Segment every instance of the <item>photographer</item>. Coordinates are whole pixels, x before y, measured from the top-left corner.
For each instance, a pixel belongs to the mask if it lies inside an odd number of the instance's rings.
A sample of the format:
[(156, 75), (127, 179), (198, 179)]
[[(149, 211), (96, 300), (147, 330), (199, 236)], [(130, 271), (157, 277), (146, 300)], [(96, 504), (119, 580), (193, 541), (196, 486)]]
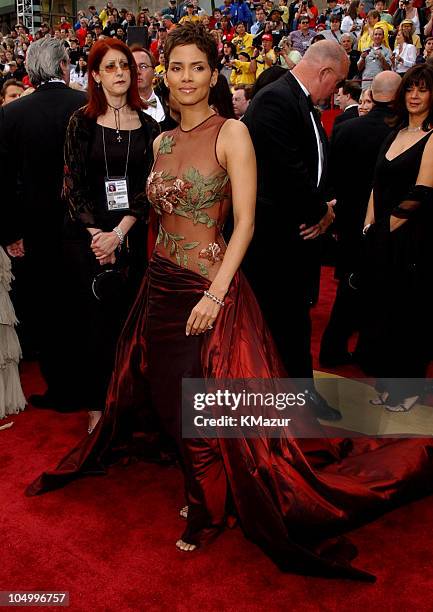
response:
[(226, 41), (223, 45), (223, 57), (219, 65), (219, 71), (226, 79), (229, 84), (231, 83), (232, 69), (231, 65), (231, 61), (237, 59), (237, 54), (235, 45), (231, 42)]
[(270, 24), (270, 28), (266, 29), (265, 27), (265, 33), (271, 33), (275, 44), (279, 43), (283, 36), (286, 36), (288, 33), (287, 29), (283, 22), (282, 18), (283, 12), (281, 9), (274, 9), (268, 13), (268, 21)]
[(384, 32), (382, 28), (375, 28), (373, 34), (373, 45), (370, 49), (366, 49), (362, 52), (358, 65), (359, 72), (362, 73), (362, 90), (369, 88), (374, 77), (381, 72), (387, 70), (391, 70), (392, 65), (391, 58), (391, 52), (384, 44)]
[(246, 23), (242, 22), (238, 22), (236, 26), (236, 36), (232, 40), (233, 44), (235, 45), (237, 50), (238, 55), (241, 51), (246, 52), (250, 57), (253, 53), (253, 36), (246, 31)]
[(251, 71), (255, 74), (256, 80), (262, 72), (277, 63), (277, 55), (273, 48), (273, 39), (271, 34), (264, 34), (262, 37), (262, 46), (259, 48), (255, 47), (251, 62)]
[(299, 23), (302, 17), (308, 17), (309, 21), (309, 28), (315, 29), (318, 16), (318, 8), (314, 5), (313, 0), (301, 0), (295, 15), (296, 22)]
[(327, 7), (323, 13), (325, 17), (325, 21), (327, 28), (331, 28), (331, 21), (332, 17), (339, 17), (341, 22), (344, 16), (344, 10), (341, 5), (337, 3), (337, 0), (327, 0)]
[(347, 14), (343, 19), (341, 26), (342, 33), (348, 33), (352, 34), (358, 38), (360, 36), (363, 24), (363, 20), (360, 16), (360, 12), (363, 7), (359, 0), (353, 0), (350, 4), (348, 9)]
[(425, 24), (421, 22), (423, 19), (419, 9), (415, 8), (413, 5), (413, 0), (399, 0), (399, 7), (393, 16), (393, 24), (397, 29), (403, 20), (408, 19), (412, 21), (414, 26), (414, 30), (417, 35), (421, 35), (421, 33)]
[(289, 37), (283, 37), (278, 45), (280, 52), (279, 60), (282, 67), (291, 70), (300, 61), (302, 57), (299, 51), (293, 50), (292, 47), (291, 41)]

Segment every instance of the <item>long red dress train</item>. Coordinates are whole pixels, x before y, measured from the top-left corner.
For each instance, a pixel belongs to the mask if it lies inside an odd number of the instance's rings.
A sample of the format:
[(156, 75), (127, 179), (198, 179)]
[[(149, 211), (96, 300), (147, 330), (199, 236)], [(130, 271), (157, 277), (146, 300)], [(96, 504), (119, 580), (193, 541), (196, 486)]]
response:
[[(234, 379), (285, 377), (281, 362), (252, 291), (240, 271), (234, 278), (212, 331), (201, 336), (185, 336), (185, 324), (191, 310), (209, 286), (225, 247), (220, 236), (220, 225), (229, 195), (227, 176), (218, 165), (214, 152), (216, 139), (224, 120), (214, 116), (190, 133), (178, 128), (164, 136), (151, 178), (150, 196), (161, 217), (158, 243), (142, 286), (119, 341), (115, 367), (108, 395), (106, 411), (96, 430), (63, 459), (56, 470), (42, 474), (28, 489), (27, 494), (33, 495), (62, 486), (79, 475), (102, 473), (114, 450), (124, 443), (133, 424), (140, 420), (142, 429), (152, 432), (159, 426), (178, 442), (184, 474), (189, 514), (184, 539), (197, 544), (204, 543), (224, 527), (229, 501), (234, 508), (245, 534), (271, 556), (282, 569), (311, 574), (374, 580), (370, 574), (355, 568), (350, 563), (357, 550), (340, 534), (397, 505), (433, 491), (433, 441), (429, 439), (386, 440), (359, 438), (352, 440), (326, 439), (322, 428), (316, 423), (317, 437), (314, 441), (294, 438), (296, 432), (288, 430), (277, 440), (264, 435), (254, 438), (182, 439), (180, 434), (181, 378)], [(185, 169), (181, 164), (192, 164), (185, 156), (185, 146), (189, 151), (206, 150), (208, 155), (194, 155), (194, 172)], [(173, 213), (177, 203), (181, 214)]]

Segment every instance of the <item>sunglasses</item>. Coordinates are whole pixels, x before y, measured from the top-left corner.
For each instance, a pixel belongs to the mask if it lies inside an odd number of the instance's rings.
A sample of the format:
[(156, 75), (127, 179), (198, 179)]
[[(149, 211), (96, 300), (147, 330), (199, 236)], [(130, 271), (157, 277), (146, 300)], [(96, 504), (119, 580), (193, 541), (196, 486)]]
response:
[(100, 68), (100, 70), (105, 72), (108, 73), (114, 73), (118, 67), (123, 71), (130, 71), (130, 65), (128, 61), (124, 60), (120, 60), (118, 63), (112, 62), (108, 63), (104, 68)]

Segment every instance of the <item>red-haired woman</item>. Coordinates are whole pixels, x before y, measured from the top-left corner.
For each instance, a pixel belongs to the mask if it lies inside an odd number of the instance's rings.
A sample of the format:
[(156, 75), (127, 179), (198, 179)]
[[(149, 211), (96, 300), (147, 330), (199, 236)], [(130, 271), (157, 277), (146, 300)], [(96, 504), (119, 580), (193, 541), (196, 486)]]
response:
[(78, 355), (71, 351), (71, 368), (81, 366), (77, 383), (78, 401), (85, 402), (90, 412), (89, 429), (93, 428), (101, 413), (111, 372), (117, 336), (145, 269), (145, 231), (141, 221), (146, 212), (145, 184), (152, 162), (152, 142), (159, 131), (158, 124), (141, 110), (144, 105), (138, 93), (136, 65), (132, 53), (124, 43), (115, 39), (103, 39), (94, 44), (88, 58), (88, 84), (89, 102), (72, 116), (68, 127), (65, 145), (65, 192), (69, 205), (70, 218), (67, 223), (65, 241), (65, 257), (67, 264), (67, 310), (72, 314), (69, 318), (70, 345), (78, 348)]

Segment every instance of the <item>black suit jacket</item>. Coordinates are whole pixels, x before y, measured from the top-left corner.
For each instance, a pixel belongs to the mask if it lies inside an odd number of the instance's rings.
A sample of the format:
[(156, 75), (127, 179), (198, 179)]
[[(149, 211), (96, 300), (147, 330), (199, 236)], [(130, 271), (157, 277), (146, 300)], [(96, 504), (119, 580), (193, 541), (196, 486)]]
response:
[(334, 128), (344, 122), (350, 119), (358, 118), (359, 116), (358, 110), (358, 106), (351, 106), (350, 108), (346, 110), (342, 113), (337, 116), (334, 121)]
[(336, 197), (337, 203), (335, 208), (336, 216), (336, 224), (340, 241), (339, 265), (340, 271), (347, 270), (351, 272), (357, 263), (362, 235), (362, 230), (368, 203), (373, 184), (375, 168), (378, 155), (384, 142), (393, 129), (386, 121), (393, 115), (387, 105), (376, 105), (367, 115), (346, 121), (335, 127), (330, 141), (329, 176), (331, 189), (330, 196)]
[(62, 83), (46, 83), (28, 96), (23, 97), (0, 109), (0, 166), (3, 176), (8, 178), (2, 181), (3, 192), (0, 207), (0, 239), (2, 244), (7, 245), (21, 238), (25, 239), (27, 245), (36, 245), (48, 240), (59, 239), (65, 212), (65, 205), (61, 198), (64, 161), (63, 150), (66, 130), (69, 119), (73, 112), (86, 103), (87, 99), (84, 93), (70, 89)]
[(316, 139), (307, 98), (296, 80), (288, 70), (286, 75), (262, 89), (252, 100), (243, 119), (249, 130), (254, 146), (257, 159), (258, 183), (255, 236), (253, 240), (252, 249), (259, 243), (268, 245), (272, 239), (274, 249), (285, 251), (292, 250), (303, 241), (299, 236), (299, 226), (304, 223), (310, 226), (318, 222), (328, 210), (325, 201), (325, 182), (327, 170), (327, 139), (319, 119), (317, 123), (323, 146), (324, 162), (320, 183), (317, 187), (318, 152)]

